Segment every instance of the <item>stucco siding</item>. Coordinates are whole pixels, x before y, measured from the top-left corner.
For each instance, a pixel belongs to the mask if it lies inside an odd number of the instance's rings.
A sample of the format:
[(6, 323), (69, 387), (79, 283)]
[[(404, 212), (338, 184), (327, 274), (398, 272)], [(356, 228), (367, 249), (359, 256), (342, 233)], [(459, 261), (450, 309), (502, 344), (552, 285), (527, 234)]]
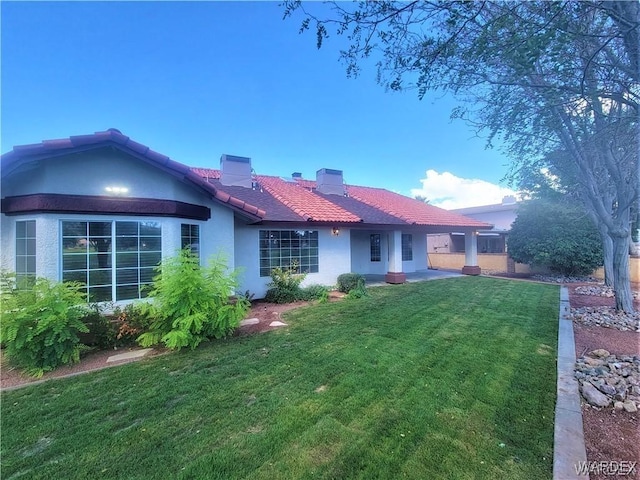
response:
[[(275, 228), (243, 225), (236, 221), (235, 240), (235, 267), (240, 270), (240, 291), (243, 292), (247, 290), (258, 298), (263, 298), (266, 294), (267, 284), (271, 281), (270, 277), (260, 277), (259, 231), (267, 229), (278, 230), (288, 230), (284, 228)], [(317, 284), (329, 286), (335, 285), (337, 276), (350, 271), (349, 267), (351, 263), (350, 248), (350, 239), (349, 230), (341, 229), (340, 234), (336, 236), (332, 235), (330, 228), (311, 228), (307, 227), (306, 230), (317, 230), (319, 251), (318, 258), (319, 266), (318, 273), (308, 273), (302, 286)]]
[(120, 151), (109, 148), (98, 149), (50, 159), (40, 164), (31, 164), (32, 168), (26, 172), (11, 174), (2, 183), (2, 197), (40, 193), (100, 196), (109, 195), (106, 187), (119, 187), (128, 189), (126, 193), (120, 193), (119, 197), (153, 198), (179, 201), (198, 204), (206, 201), (206, 196), (197, 192), (193, 187), (183, 183), (171, 175), (159, 169)]

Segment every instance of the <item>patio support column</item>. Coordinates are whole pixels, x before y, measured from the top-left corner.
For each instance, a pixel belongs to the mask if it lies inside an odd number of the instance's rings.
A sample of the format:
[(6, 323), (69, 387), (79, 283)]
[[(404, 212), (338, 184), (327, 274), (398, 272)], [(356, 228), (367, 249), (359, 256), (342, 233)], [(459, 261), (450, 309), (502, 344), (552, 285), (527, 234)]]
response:
[(478, 265), (477, 252), (477, 232), (473, 231), (465, 232), (465, 264), (462, 269), (462, 274), (473, 275), (478, 275), (481, 273), (481, 269)]
[(393, 284), (406, 283), (406, 276), (403, 272), (402, 259), (402, 231), (393, 231), (388, 235), (389, 241), (389, 270), (385, 277), (385, 282)]

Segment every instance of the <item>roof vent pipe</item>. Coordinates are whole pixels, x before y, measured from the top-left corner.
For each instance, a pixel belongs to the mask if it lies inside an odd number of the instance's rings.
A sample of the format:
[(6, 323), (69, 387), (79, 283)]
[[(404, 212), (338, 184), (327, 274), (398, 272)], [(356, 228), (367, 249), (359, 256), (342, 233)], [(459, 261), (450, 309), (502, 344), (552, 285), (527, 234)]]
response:
[(247, 188), (252, 188), (253, 184), (251, 162), (251, 158), (222, 154), (220, 161), (221, 176), (220, 181), (222, 185), (229, 186), (239, 186)]

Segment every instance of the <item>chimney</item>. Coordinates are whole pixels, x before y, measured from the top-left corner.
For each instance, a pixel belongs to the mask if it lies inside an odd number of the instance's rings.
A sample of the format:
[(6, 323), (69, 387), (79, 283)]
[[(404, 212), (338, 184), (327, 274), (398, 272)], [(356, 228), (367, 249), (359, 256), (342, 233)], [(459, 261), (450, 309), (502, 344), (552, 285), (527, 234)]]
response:
[(249, 158), (223, 154), (220, 160), (220, 164), (221, 176), (220, 181), (222, 185), (231, 186), (239, 186), (247, 188), (252, 188), (252, 176), (251, 159)]
[(343, 177), (343, 172), (340, 170), (336, 170), (324, 168), (317, 171), (316, 176), (316, 191), (326, 194), (330, 194), (344, 196), (345, 192)]
[(302, 179), (302, 173), (300, 172), (293, 172), (292, 174), (292, 178), (295, 179)]

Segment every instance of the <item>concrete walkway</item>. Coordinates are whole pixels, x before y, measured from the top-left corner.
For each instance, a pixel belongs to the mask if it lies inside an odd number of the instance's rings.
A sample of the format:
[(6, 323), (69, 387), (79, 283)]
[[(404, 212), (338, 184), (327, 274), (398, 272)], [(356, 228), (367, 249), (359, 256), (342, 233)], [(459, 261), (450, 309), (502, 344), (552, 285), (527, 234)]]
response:
[(555, 413), (554, 444), (553, 480), (588, 479), (588, 476), (578, 474), (579, 463), (587, 461), (584, 437), (580, 395), (577, 381), (574, 377), (574, 367), (576, 359), (573, 326), (572, 321), (569, 316), (570, 312), (568, 289), (563, 286), (560, 292), (560, 303), (558, 341), (557, 380), (557, 397)]

